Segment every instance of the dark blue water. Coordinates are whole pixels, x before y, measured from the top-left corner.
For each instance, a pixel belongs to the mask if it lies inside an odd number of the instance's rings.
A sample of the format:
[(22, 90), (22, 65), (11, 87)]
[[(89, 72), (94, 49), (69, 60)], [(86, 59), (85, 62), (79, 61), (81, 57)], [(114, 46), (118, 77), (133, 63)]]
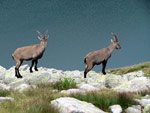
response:
[[(150, 0), (85, 0), (0, 0), (0, 65), (8, 68), (16, 64), (15, 61), (12, 60), (11, 55), (16, 48), (29, 45), (41, 43), (37, 36), (36, 30), (40, 30), (43, 34), (47, 28), (49, 31), (49, 37), (47, 47), (43, 57), (39, 62), (39, 66), (59, 69), (66, 70), (84, 70), (84, 64), (83, 60), (85, 55), (89, 52), (109, 46), (112, 37), (108, 32), (114, 32), (118, 36), (120, 44), (123, 48), (120, 50), (115, 50), (112, 56), (107, 65), (107, 69), (112, 68), (121, 67), (147, 61), (150, 61)], [(93, 69), (100, 72), (101, 66), (98, 66)]]

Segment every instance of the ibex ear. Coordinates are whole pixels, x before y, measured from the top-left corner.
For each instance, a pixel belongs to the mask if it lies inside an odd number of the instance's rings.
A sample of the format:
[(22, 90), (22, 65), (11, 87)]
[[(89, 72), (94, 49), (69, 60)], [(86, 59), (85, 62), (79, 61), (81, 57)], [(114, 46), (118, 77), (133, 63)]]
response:
[(111, 39), (111, 41), (110, 39), (111, 43), (115, 42)]

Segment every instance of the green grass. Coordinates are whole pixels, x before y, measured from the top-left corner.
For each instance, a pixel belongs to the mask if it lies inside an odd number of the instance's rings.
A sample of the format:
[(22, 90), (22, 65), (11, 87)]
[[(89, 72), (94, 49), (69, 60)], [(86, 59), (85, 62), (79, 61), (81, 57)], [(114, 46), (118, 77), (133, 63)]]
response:
[(135, 94), (127, 93), (118, 93), (112, 90), (104, 89), (96, 92), (91, 92), (84, 94), (76, 94), (70, 95), (70, 96), (78, 99), (84, 101), (89, 102), (93, 104), (103, 110), (108, 112), (109, 110), (108, 111), (109, 106), (118, 104), (121, 105), (122, 109), (123, 107), (123, 110), (128, 107), (132, 105), (133, 105), (137, 104), (133, 101), (134, 95)]
[(137, 64), (132, 66), (125, 67), (116, 69), (107, 70), (108, 73), (119, 74), (120, 75), (125, 74), (131, 72), (142, 70), (144, 72), (144, 76), (149, 77), (150, 77), (150, 62), (146, 62), (146, 63)]
[(23, 93), (16, 91), (10, 91), (0, 90), (0, 96), (8, 96), (14, 98), (15, 101), (11, 102), (8, 101), (8, 102), (1, 103), (0, 108), (0, 113), (58, 113), (58, 111), (53, 109), (50, 104), (51, 101), (59, 97), (60, 97), (64, 96), (56, 92), (53, 92), (53, 89), (64, 90), (64, 89), (75, 88), (76, 86), (76, 84), (74, 80), (70, 78), (64, 78), (64, 80), (61, 80), (57, 82), (54, 84), (46, 83), (48, 84), (39, 84), (38, 83), (37, 88), (31, 88), (26, 91), (22, 92)]
[(0, 97), (5, 97), (9, 95), (10, 95), (11, 91), (4, 90), (0, 90)]
[[(53, 92), (53, 87), (48, 84), (41, 84), (43, 85), (38, 85), (37, 88), (31, 88), (23, 92), (13, 91), (8, 92), (10, 93), (5, 93), (4, 97), (5, 96), (6, 96), (14, 98), (14, 100), (13, 102), (7, 101), (9, 102), (4, 102), (0, 104), (0, 113), (58, 113), (58, 111), (53, 109), (50, 103), (53, 100), (60, 97), (67, 97), (67, 96), (76, 98), (83, 101), (89, 102), (93, 104), (103, 110), (109, 112), (109, 106), (119, 104), (123, 109), (123, 110), (132, 105), (133, 105), (137, 104), (133, 101), (133, 98), (140, 98), (141, 96), (145, 96), (146, 94), (150, 94), (150, 91), (148, 91), (142, 92), (138, 94), (130, 93), (119, 93), (109, 89), (104, 89), (97, 91), (93, 92), (89, 92), (85, 94), (64, 95), (62, 95), (57, 92)], [(0, 92), (4, 92), (2, 91), (0, 90)]]
[(52, 85), (53, 88), (59, 90), (59, 91), (62, 90), (66, 90), (72, 88), (77, 88), (77, 84), (76, 84), (75, 80), (69, 77), (62, 79), (54, 84), (55, 85)]
[(45, 87), (40, 88), (42, 87), (38, 87), (34, 89), (32, 88), (28, 90), (21, 93), (22, 92), (15, 91), (11, 91), (7, 96), (14, 98), (14, 100), (13, 102), (7, 101), (9, 102), (4, 102), (0, 104), (0, 113), (58, 113), (58, 111), (53, 109), (50, 104), (50, 100), (51, 101), (61, 96), (57, 93), (53, 93), (52, 90), (52, 89), (50, 86), (49, 88), (47, 87), (43, 88)]

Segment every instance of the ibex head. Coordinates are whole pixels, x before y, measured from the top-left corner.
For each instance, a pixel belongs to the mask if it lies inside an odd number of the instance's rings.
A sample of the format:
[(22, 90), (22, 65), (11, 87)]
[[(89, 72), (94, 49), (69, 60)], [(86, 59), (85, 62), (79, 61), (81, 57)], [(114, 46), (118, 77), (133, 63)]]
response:
[(111, 43), (112, 43), (115, 49), (121, 49), (121, 45), (120, 47), (117, 36), (113, 33), (111, 32), (112, 37), (113, 35), (114, 40), (111, 39)]
[(42, 36), (42, 34), (38, 31), (36, 32), (40, 35), (38, 37), (41, 41), (46, 42), (47, 42), (48, 37), (47, 33), (48, 35), (48, 30), (46, 30), (46, 32), (44, 36)]

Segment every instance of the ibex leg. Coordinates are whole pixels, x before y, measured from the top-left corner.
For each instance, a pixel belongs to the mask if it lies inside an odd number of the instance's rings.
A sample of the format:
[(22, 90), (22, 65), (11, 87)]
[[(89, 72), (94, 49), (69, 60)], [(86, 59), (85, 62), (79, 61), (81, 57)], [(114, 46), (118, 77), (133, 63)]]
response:
[(33, 59), (30, 67), (30, 73), (34, 72), (32, 70), (32, 68), (33, 66), (35, 61)]
[(39, 60), (35, 60), (35, 68), (34, 66), (35, 71), (38, 71), (37, 67), (38, 61)]
[(93, 65), (89, 65), (88, 67), (87, 64), (84, 72), (84, 77), (85, 79), (87, 74), (93, 67)]
[(21, 60), (16, 60), (17, 62), (15, 69), (15, 76), (18, 78), (22, 78), (22, 77), (19, 71), (19, 67), (20, 67), (23, 61)]
[(108, 61), (103, 61), (102, 64), (102, 73), (105, 75), (106, 74), (105, 69), (107, 62)]

